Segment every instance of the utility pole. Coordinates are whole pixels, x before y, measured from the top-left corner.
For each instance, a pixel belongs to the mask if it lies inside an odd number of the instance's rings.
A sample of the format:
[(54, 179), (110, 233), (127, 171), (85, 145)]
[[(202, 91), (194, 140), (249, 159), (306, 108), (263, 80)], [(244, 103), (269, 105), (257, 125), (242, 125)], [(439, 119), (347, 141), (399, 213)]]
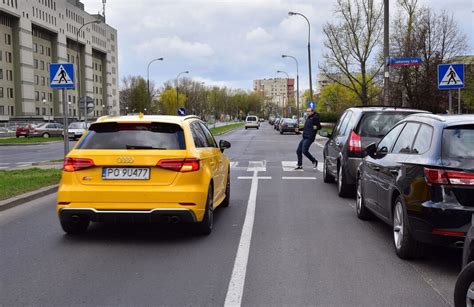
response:
[(390, 104), (389, 101), (389, 65), (390, 61), (389, 56), (390, 58), (389, 49), (389, 0), (384, 0), (384, 61), (385, 59), (384, 68), (384, 101), (384, 105), (388, 106)]

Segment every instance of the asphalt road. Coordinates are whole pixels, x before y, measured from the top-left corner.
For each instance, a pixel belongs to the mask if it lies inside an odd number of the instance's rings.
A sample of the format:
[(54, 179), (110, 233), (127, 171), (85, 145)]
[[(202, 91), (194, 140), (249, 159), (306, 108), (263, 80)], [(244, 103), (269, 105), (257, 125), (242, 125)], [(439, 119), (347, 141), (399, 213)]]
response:
[[(0, 305), (105, 305), (128, 306), (134, 305), (203, 306), (241, 305), (249, 306), (452, 306), (453, 287), (461, 262), (461, 252), (447, 249), (431, 248), (426, 258), (414, 261), (400, 260), (393, 251), (390, 228), (379, 221), (362, 222), (356, 218), (353, 199), (342, 199), (337, 196), (335, 185), (323, 184), (320, 170), (311, 170), (309, 160), (304, 160), (304, 171), (289, 171), (289, 166), (295, 163), (295, 149), (301, 136), (279, 135), (265, 122), (260, 130), (238, 130), (222, 137), (233, 144), (227, 152), (232, 161), (231, 207), (216, 209), (215, 228), (209, 237), (194, 236), (190, 228), (175, 226), (113, 225), (94, 224), (86, 235), (75, 237), (67, 236), (61, 231), (55, 212), (55, 194), (0, 213)], [(315, 143), (310, 150), (321, 160), (321, 146)]]

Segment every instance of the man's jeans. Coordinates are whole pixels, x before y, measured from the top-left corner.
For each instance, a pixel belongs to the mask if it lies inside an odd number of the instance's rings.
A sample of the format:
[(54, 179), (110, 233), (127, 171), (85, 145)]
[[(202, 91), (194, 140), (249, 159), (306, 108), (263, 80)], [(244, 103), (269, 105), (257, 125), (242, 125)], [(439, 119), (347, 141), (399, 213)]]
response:
[(313, 163), (317, 161), (311, 154), (309, 151), (310, 146), (311, 146), (314, 141), (315, 140), (309, 139), (302, 139), (299, 144), (297, 150), (297, 152), (298, 166), (302, 166), (302, 154), (303, 154)]

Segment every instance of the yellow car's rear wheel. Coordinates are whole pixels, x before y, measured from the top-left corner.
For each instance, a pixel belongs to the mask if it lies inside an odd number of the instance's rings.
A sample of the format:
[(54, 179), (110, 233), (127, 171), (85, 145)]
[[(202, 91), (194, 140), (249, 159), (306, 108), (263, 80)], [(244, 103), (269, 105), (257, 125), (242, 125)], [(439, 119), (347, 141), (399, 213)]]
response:
[(70, 219), (66, 220), (61, 219), (60, 221), (62, 229), (68, 234), (75, 235), (80, 234), (86, 232), (90, 222), (89, 219), (81, 216), (76, 216), (78, 217), (72, 217), (75, 219), (68, 220)]
[(212, 232), (213, 226), (213, 195), (214, 195), (213, 191), (213, 187), (214, 186), (210, 185), (208, 192), (206, 203), (206, 209), (205, 214), (203, 220), (196, 225), (198, 234), (203, 235), (208, 235)]

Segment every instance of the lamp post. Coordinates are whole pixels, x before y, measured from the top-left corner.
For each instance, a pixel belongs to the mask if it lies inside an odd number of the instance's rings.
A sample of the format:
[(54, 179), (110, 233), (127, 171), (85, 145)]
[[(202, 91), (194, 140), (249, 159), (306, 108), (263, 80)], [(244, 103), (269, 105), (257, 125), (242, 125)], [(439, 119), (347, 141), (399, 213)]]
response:
[[(288, 87), (289, 77), (288, 73), (284, 71), (278, 70), (277, 73), (282, 73), (286, 75), (287, 77), (286, 91), (287, 93), (287, 105), (289, 105), (289, 92)], [(287, 109), (284, 109), (286, 113), (287, 113)]]
[(308, 58), (309, 78), (309, 84), (310, 96), (310, 100), (313, 101), (312, 79), (311, 57), (310, 38), (310, 32), (311, 26), (309, 21), (307, 17), (304, 15), (300, 13), (294, 12), (289, 12), (288, 14), (289, 16), (293, 16), (298, 15), (302, 17), (307, 21), (308, 25)]
[(177, 76), (176, 81), (176, 111), (177, 113), (179, 106), (179, 94), (178, 90), (179, 84), (179, 78), (181, 74), (187, 74), (190, 72), (188, 71), (182, 71), (184, 72), (180, 72)]
[(157, 58), (150, 61), (147, 66), (147, 85), (148, 101), (149, 105), (151, 102), (151, 97), (149, 85), (149, 68), (152, 63), (156, 61), (162, 61), (165, 59), (162, 57), (158, 58)]
[[(92, 24), (96, 24), (101, 23), (101, 21), (97, 19), (98, 20), (91, 21), (84, 24), (80, 27), (79, 28), (76, 33), (76, 55), (77, 61), (76, 59), (77, 65), (77, 78), (78, 98), (80, 102), (81, 96), (81, 89), (80, 70), (80, 66), (79, 45), (79, 34), (82, 28), (87, 25)], [(87, 104), (85, 100), (84, 102), (84, 121), (87, 126)], [(80, 109), (79, 112), (80, 114)]]
[(297, 80), (297, 98), (296, 96), (297, 101), (296, 105), (297, 109), (297, 126), (299, 129), (299, 115), (300, 117), (299, 110), (299, 67), (297, 59), (295, 57), (288, 55), (282, 55), (282, 58), (292, 58), (296, 62), (297, 74), (296, 78)]

